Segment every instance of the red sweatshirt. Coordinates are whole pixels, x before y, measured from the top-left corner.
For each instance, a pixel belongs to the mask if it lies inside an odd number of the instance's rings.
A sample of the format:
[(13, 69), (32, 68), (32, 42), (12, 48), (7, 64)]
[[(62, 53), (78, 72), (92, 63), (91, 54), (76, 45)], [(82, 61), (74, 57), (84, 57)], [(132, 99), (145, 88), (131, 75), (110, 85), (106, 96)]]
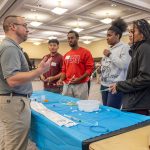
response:
[[(90, 76), (94, 68), (94, 61), (91, 54), (87, 49), (80, 47), (78, 47), (80, 48), (76, 50), (72, 50), (72, 49), (64, 55), (64, 60), (62, 70), (62, 74), (63, 72), (66, 76), (65, 83), (68, 83), (70, 79), (74, 76), (76, 78), (77, 78), (81, 77), (84, 73), (88, 73), (89, 76)], [(79, 83), (83, 83), (88, 81), (90, 77), (87, 77), (80, 81), (82, 82)]]

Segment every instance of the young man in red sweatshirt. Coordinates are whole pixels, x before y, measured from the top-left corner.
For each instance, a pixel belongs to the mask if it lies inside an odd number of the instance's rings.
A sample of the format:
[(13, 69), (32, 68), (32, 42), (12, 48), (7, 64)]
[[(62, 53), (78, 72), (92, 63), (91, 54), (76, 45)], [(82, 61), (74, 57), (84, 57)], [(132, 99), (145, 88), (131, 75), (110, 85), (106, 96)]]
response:
[(94, 62), (91, 54), (90, 51), (78, 45), (79, 35), (77, 32), (71, 30), (71, 31), (68, 32), (68, 42), (71, 48), (71, 50), (64, 55), (64, 60), (62, 70), (61, 77), (57, 83), (58, 85), (62, 85), (64, 82), (63, 90), (63, 94), (69, 96), (75, 97), (81, 99), (88, 99), (88, 84), (89, 78), (93, 70), (94, 66)]
[(56, 39), (52, 39), (48, 41), (48, 46), (50, 53), (47, 55), (43, 57), (52, 58), (52, 60), (49, 71), (45, 73), (42, 76), (41, 74), (41, 79), (44, 83), (44, 90), (51, 92), (57, 93), (61, 93), (62, 91), (62, 87), (59, 86), (58, 87), (56, 83), (59, 79), (61, 75), (62, 66), (63, 62), (63, 56), (57, 52), (59, 48), (59, 41)]

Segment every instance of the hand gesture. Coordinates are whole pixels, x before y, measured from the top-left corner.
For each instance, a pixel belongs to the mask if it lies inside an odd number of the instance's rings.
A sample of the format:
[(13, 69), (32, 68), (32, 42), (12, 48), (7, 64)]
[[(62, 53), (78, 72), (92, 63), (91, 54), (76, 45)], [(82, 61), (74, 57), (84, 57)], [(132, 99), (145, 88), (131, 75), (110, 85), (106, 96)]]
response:
[(107, 57), (109, 57), (111, 53), (108, 49), (105, 49), (103, 52), (103, 54)]
[(54, 77), (47, 77), (49, 78), (45, 79), (45, 82), (52, 83), (50, 82), (54, 81)]
[(80, 82), (80, 78), (76, 78), (75, 75), (70, 79), (69, 84), (78, 84)]
[(46, 72), (50, 69), (50, 64), (52, 60), (52, 58), (47, 59), (47, 57), (45, 57), (40, 63), (38, 66), (37, 70), (41, 73), (39, 74), (42, 74)]
[(111, 93), (113, 94), (117, 93), (116, 87), (116, 83), (112, 83), (114, 84), (110, 84), (109, 87)]
[(40, 77), (41, 81), (45, 82), (45, 78), (46, 79), (42, 74)]
[(60, 79), (59, 79), (56, 84), (58, 85), (56, 86), (63, 86), (63, 81)]

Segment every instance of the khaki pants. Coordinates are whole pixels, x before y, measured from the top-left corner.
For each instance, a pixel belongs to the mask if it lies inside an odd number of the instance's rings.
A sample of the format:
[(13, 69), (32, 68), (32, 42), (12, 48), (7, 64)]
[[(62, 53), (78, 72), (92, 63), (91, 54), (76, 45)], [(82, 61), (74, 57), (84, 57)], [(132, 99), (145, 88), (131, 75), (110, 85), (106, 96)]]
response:
[(30, 102), (27, 98), (19, 96), (0, 96), (0, 150), (26, 150), (28, 142), (28, 135), (30, 124), (31, 117)]
[(85, 83), (75, 84), (71, 84), (67, 85), (69, 84), (64, 84), (63, 89), (63, 93), (62, 91), (63, 95), (71, 96), (72, 97), (79, 98), (81, 100), (87, 100), (88, 98), (88, 86), (87, 82)]

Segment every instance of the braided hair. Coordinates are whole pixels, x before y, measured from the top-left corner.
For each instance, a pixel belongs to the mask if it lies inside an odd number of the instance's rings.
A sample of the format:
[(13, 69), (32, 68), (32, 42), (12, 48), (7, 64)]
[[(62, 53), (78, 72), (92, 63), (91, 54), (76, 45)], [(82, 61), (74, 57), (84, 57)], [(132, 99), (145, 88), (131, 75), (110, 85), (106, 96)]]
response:
[(150, 39), (150, 24), (148, 23), (149, 22), (144, 19), (139, 19), (141, 20), (134, 21), (133, 24), (135, 26), (138, 28), (139, 32), (143, 34), (144, 38), (144, 40), (146, 40)]
[(123, 19), (119, 18), (118, 18), (112, 22), (111, 27), (107, 30), (111, 30), (117, 34), (119, 34), (119, 40), (122, 36), (123, 32), (125, 32), (127, 28), (127, 24), (126, 23)]

